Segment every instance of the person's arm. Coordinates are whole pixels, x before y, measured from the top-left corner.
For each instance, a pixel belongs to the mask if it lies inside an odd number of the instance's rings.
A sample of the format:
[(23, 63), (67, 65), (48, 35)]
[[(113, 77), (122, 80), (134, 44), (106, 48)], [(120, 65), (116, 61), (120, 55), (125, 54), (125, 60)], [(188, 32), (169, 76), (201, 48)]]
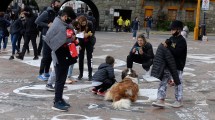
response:
[(42, 14), (38, 16), (36, 20), (35, 19), (35, 23), (39, 26), (44, 27), (49, 27), (49, 23), (47, 23), (48, 17), (48, 13), (49, 12), (45, 11), (43, 12), (42, 13)]
[(142, 57), (149, 59), (153, 59), (154, 57), (153, 49), (151, 44), (150, 43), (146, 43), (148, 44), (148, 47), (145, 52), (143, 51)]

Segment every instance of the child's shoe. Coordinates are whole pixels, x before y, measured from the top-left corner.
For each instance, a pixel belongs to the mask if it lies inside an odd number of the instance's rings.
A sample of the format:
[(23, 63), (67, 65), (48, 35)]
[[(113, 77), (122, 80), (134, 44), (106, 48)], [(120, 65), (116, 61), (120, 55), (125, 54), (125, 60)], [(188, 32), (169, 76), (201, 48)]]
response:
[(157, 101), (152, 103), (152, 106), (157, 107), (165, 107), (165, 101), (163, 100), (157, 100)]
[(98, 91), (97, 94), (97, 95), (104, 96), (105, 96), (106, 91), (105, 93), (105, 91), (103, 92)]
[(183, 106), (183, 105), (182, 101), (175, 101), (171, 106), (175, 108), (178, 108)]
[(95, 88), (94, 87), (91, 91), (92, 93), (97, 94), (98, 90)]

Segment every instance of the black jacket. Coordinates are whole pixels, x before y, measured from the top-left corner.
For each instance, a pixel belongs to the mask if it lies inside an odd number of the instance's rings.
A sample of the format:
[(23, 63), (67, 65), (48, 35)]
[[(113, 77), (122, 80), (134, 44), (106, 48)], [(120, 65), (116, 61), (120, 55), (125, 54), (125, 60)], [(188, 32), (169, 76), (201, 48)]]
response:
[[(146, 61), (154, 58), (154, 55), (152, 45), (148, 42), (142, 47), (141, 47), (143, 51), (143, 52), (142, 56), (141, 54), (139, 54), (145, 61), (146, 59)], [(132, 53), (132, 51), (135, 47), (137, 49), (138, 48), (139, 50), (140, 47), (137, 42), (136, 42), (132, 48), (130, 52), (131, 55)]]
[(8, 31), (7, 30), (7, 26), (8, 28), (10, 26), (10, 22), (3, 17), (0, 17), (0, 30), (4, 32)]
[(95, 81), (102, 82), (107, 79), (115, 81), (114, 69), (112, 65), (111, 67), (111, 65), (106, 63), (102, 63), (98, 68), (98, 71), (96, 71), (92, 78), (92, 81)]
[(27, 35), (31, 34), (30, 35), (34, 34), (38, 34), (38, 32), (39, 32), (36, 24), (34, 23), (37, 17), (36, 15), (32, 14), (28, 17), (27, 16), (24, 24), (25, 33), (23, 34), (29, 34)]
[(166, 68), (168, 68), (171, 74), (176, 85), (182, 84), (180, 82), (180, 81), (176, 66), (176, 64), (174, 58), (169, 49), (168, 49), (161, 44), (160, 44), (157, 49), (155, 57), (153, 62), (153, 66), (151, 72), (151, 76), (155, 77), (161, 80), (162, 80), (163, 75), (165, 67)]
[(23, 25), (21, 19), (15, 19), (17, 20), (13, 21), (12, 25), (11, 23), (10, 32), (12, 34), (21, 34), (22, 28), (23, 30)]
[(168, 48), (171, 52), (174, 57), (176, 64), (178, 70), (183, 71), (186, 61), (187, 53), (187, 45), (186, 41), (182, 35), (180, 35), (176, 37), (173, 36), (166, 40), (166, 44), (168, 45)]
[(54, 11), (52, 7), (48, 7), (47, 10), (43, 11), (41, 15), (39, 15), (35, 21), (36, 24), (40, 27), (42, 27), (42, 35), (45, 35), (48, 30), (49, 27), (48, 26), (49, 23), (54, 21), (55, 17), (59, 14), (58, 13)]

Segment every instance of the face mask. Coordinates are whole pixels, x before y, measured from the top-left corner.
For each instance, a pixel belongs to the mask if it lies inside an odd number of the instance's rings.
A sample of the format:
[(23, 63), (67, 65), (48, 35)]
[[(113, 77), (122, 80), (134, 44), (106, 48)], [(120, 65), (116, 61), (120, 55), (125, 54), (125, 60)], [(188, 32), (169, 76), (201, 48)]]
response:
[(85, 30), (86, 26), (81, 26), (81, 30)]
[(71, 19), (67, 18), (67, 20), (65, 21), (68, 25), (69, 24), (73, 21)]
[(173, 35), (175, 37), (179, 35), (179, 32), (177, 31), (171, 35)]
[(54, 9), (57, 13), (60, 9), (60, 7), (54, 6)]

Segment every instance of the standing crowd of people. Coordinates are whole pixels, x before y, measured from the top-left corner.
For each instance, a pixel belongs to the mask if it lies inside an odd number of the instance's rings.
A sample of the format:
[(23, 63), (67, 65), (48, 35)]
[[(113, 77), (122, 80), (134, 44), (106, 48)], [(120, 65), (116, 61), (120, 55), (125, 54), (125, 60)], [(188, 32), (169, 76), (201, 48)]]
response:
[[(67, 111), (71, 105), (63, 99), (63, 91), (65, 89), (65, 83), (72, 83), (75, 81), (71, 79), (74, 63), (78, 62), (79, 68), (79, 72), (78, 81), (83, 78), (85, 50), (87, 55), (88, 76), (88, 80), (92, 82), (93, 87), (92, 92), (98, 95), (104, 96), (106, 92), (116, 81), (114, 73), (114, 65), (115, 59), (111, 56), (107, 56), (104, 64), (103, 62), (93, 76), (92, 71), (92, 63), (94, 46), (96, 42), (95, 31), (95, 21), (90, 20), (84, 15), (77, 16), (72, 7), (67, 6), (60, 10), (61, 5), (60, 0), (53, 0), (50, 5), (38, 16), (33, 13), (31, 8), (27, 6), (22, 10), (13, 16), (11, 22), (4, 18), (4, 13), (0, 13), (0, 43), (3, 38), (4, 43), (3, 50), (6, 49), (7, 40), (6, 40), (9, 33), (11, 34), (12, 48), (12, 54), (10, 60), (14, 59), (15, 54), (17, 50), (17, 58), (23, 60), (26, 52), (29, 48), (29, 43), (31, 40), (34, 52), (34, 56), (33, 60), (37, 60), (39, 55), (36, 39), (39, 34), (39, 27), (41, 32), (40, 40), (42, 47), (42, 58), (40, 63), (39, 74), (37, 78), (43, 81), (47, 81), (46, 86), (47, 90), (55, 91), (54, 103), (52, 109), (62, 111)], [(165, 103), (167, 84), (175, 87), (175, 95), (176, 101), (171, 105), (174, 107), (181, 107), (183, 104), (183, 89), (182, 82), (183, 84), (182, 74), (186, 62), (187, 50), (187, 46), (185, 38), (181, 34), (183, 27), (183, 23), (180, 21), (173, 21), (171, 25), (171, 37), (167, 39), (159, 45), (156, 54), (154, 55), (152, 43), (148, 42), (143, 34), (137, 35), (139, 23), (137, 16), (133, 22), (132, 20), (133, 39), (137, 40), (131, 49), (127, 57), (127, 68), (132, 68), (134, 62), (142, 65), (143, 69), (148, 73), (152, 65), (151, 75), (161, 80), (158, 90), (158, 97), (156, 102), (152, 103), (153, 106), (158, 107), (164, 107)], [(17, 44), (22, 37), (24, 38), (24, 45), (21, 51)], [(119, 31), (121, 31), (123, 21), (121, 17), (117, 22), (119, 23)], [(53, 62), (53, 68), (51, 74), (49, 70), (52, 62)], [(126, 25), (129, 29), (130, 22), (127, 20)], [(10, 30), (7, 34), (7, 29), (10, 25)], [(77, 45), (79, 45), (79, 49), (75, 49)]]

